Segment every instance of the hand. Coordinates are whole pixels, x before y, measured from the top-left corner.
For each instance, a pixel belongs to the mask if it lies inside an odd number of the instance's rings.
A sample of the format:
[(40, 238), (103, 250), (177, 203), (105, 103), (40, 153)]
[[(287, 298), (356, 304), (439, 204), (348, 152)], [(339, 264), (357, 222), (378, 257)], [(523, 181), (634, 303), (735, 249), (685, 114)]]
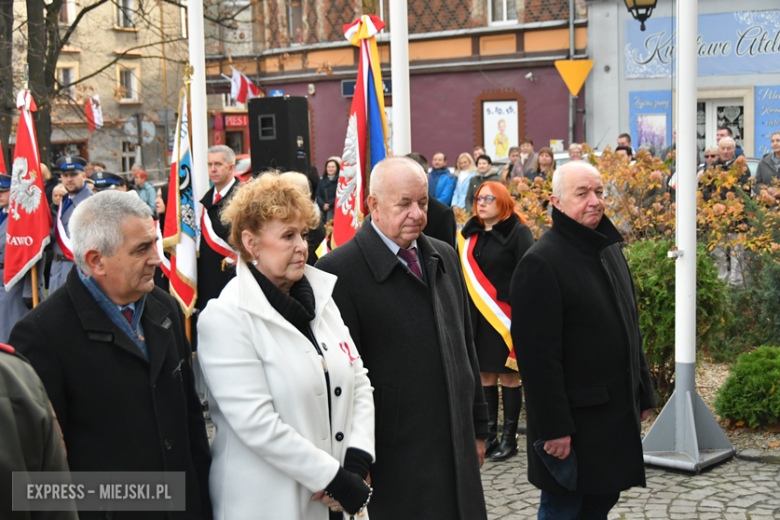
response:
[(338, 501), (327, 496), (326, 492), (324, 490), (319, 492), (312, 495), (311, 500), (314, 501), (318, 500), (322, 502), (325, 506), (330, 508), (333, 507), (341, 507)]
[(486, 450), (485, 439), (476, 439), (476, 441), (479, 463), (480, 469), (484, 463)]
[(644, 410), (641, 414), (641, 422), (642, 422), (646, 421), (648, 417), (651, 410), (652, 409), (646, 409), (648, 410)]
[(571, 436), (567, 436), (565, 437), (545, 442), (544, 449), (547, 453), (560, 459), (566, 459), (570, 453)]
[(324, 211), (328, 211), (330, 208), (330, 204), (327, 203), (323, 205), (323, 209)]

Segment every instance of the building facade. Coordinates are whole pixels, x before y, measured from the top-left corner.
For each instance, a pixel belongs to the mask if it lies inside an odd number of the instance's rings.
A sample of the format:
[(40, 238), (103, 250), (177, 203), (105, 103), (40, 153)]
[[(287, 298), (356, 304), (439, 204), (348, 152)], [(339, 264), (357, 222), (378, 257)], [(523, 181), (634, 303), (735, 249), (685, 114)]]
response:
[[(780, 11), (775, 3), (761, 0), (745, 0), (736, 4), (727, 0), (698, 1), (697, 147), (701, 150), (716, 143), (715, 135), (718, 127), (727, 126), (748, 157), (761, 157), (770, 151), (770, 134), (780, 129)], [(590, 27), (587, 52), (596, 63), (586, 83), (586, 117), (589, 134), (598, 139), (588, 144), (615, 145), (619, 133), (629, 132), (635, 149), (648, 142), (657, 149), (670, 144), (675, 120), (675, 22), (674, 3), (668, 0), (660, 0), (643, 32), (627, 11), (623, 2), (615, 0), (589, 0), (588, 5)]]
[[(518, 2), (511, 0), (409, 0), (408, 4), (412, 148), (430, 158), (436, 151), (444, 151), (452, 167), (459, 152), (471, 152), (475, 145), (485, 145), (496, 158), (496, 136), (502, 132), (509, 136), (510, 146), (525, 136), (533, 139), (537, 150), (555, 140), (568, 147), (569, 111), (569, 91), (554, 66), (554, 61), (569, 58), (569, 1), (553, 0)], [(355, 21), (362, 13), (361, 2), (341, 0), (266, 0), (255, 5), (234, 3), (235, 25), (230, 28), (207, 23), (207, 83), (209, 95), (209, 142), (230, 145), (238, 153), (249, 153), (249, 133), (246, 107), (233, 105), (229, 95), (231, 66), (244, 73), (269, 95), (309, 96), (312, 163), (321, 171), (328, 157), (342, 154), (347, 123), (357, 71), (357, 49), (343, 38), (343, 25)], [(389, 121), (392, 127), (392, 87), (390, 67), (390, 35), (387, 28), (377, 37)], [(578, 1), (575, 26), (575, 56), (584, 57), (588, 39), (587, 8)], [(377, 15), (389, 24), (389, 0), (375, 0)], [(582, 117), (575, 123), (575, 141), (584, 139)], [(580, 94), (579, 107), (584, 109), (584, 97)]]
[[(62, 49), (56, 65), (56, 96), (52, 104), (52, 164), (62, 155), (79, 155), (91, 162), (103, 162), (111, 172), (129, 173), (134, 164), (139, 164), (154, 180), (166, 178), (169, 161), (169, 142), (175, 126), (179, 92), (182, 86), (182, 64), (187, 58), (186, 34), (183, 30), (183, 10), (173, 4), (148, 0), (127, 0), (106, 3), (81, 13), (86, 6), (72, 0), (65, 0), (59, 15), (59, 29), (61, 37), (76, 24), (68, 43)], [(84, 109), (86, 99), (98, 93), (104, 126), (90, 133)], [(15, 64), (23, 64), (26, 59), (26, 47), (23, 43), (15, 46)], [(23, 2), (17, 7), (16, 24), (23, 26), (26, 18)], [(14, 34), (24, 39), (24, 27)]]

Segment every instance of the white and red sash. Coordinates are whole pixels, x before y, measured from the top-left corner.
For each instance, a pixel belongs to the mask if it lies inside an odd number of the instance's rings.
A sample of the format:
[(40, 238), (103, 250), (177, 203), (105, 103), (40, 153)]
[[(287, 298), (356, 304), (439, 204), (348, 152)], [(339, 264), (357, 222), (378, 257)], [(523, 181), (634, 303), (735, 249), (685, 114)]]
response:
[(163, 238), (162, 233), (160, 228), (159, 219), (155, 223), (157, 236), (156, 247), (161, 263), (160, 267), (166, 277), (166, 278), (170, 279), (170, 269), (171, 265), (170, 260), (166, 257), (164, 253), (163, 242)]
[(71, 241), (65, 229), (61, 219), (62, 215), (62, 209), (64, 205), (64, 201), (61, 201), (59, 207), (56, 222), (55, 234), (57, 242), (64, 255), (70, 260), (74, 261), (74, 256), (72, 252)]
[(511, 309), (510, 304), (497, 300), (497, 290), (484, 274), (474, 259), (473, 252), (476, 242), (476, 234), (468, 238), (463, 237), (462, 233), (458, 233), (458, 247), (465, 280), (470, 297), (479, 311), (504, 340), (508, 348), (509, 353), (505, 366), (517, 371), (517, 364), (511, 334)]
[(225, 261), (230, 264), (233, 264), (237, 258), (237, 253), (228, 243), (219, 237), (213, 229), (213, 226), (210, 218), (208, 217), (206, 208), (204, 206), (202, 210), (201, 224), (202, 235), (212, 250), (225, 257)]

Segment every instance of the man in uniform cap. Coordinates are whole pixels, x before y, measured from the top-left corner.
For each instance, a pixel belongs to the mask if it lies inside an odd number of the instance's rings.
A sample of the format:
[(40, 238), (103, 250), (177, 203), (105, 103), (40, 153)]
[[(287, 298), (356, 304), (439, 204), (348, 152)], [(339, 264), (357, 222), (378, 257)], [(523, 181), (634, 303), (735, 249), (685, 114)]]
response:
[(107, 190), (119, 189), (122, 178), (120, 175), (106, 171), (99, 170), (91, 174), (89, 178), (94, 182), (95, 190), (96, 193)]
[[(4, 274), (5, 255), (11, 182), (12, 176), (0, 174), (0, 343), (7, 342), (10, 332), (17, 321), (24, 317), (32, 306), (32, 276), (29, 270), (24, 279), (6, 291), (3, 278)], [(42, 275), (38, 277), (39, 294), (42, 299), (44, 292), (43, 262), (39, 262), (38, 271)]]
[(79, 203), (94, 194), (85, 184), (84, 168), (87, 163), (83, 158), (76, 156), (64, 156), (57, 160), (56, 167), (60, 172), (61, 183), (67, 192), (60, 203), (58, 213), (54, 223), (53, 237), (55, 241), (53, 245), (54, 253), (49, 284), (49, 294), (53, 293), (59, 287), (65, 283), (68, 274), (74, 265), (71, 249), (68, 225), (71, 216)]

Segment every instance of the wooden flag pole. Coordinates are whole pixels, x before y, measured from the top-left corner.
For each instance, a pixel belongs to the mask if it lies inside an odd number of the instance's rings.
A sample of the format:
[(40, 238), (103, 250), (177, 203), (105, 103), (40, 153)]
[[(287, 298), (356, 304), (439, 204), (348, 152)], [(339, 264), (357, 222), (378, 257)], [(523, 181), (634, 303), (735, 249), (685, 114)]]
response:
[(33, 265), (31, 269), (32, 277), (32, 284), (33, 296), (32, 294), (33, 302), (33, 308), (37, 307), (39, 300), (38, 286), (37, 273), (37, 265)]
[(191, 343), (191, 316), (187, 316), (185, 320), (185, 328), (186, 336), (189, 342)]

